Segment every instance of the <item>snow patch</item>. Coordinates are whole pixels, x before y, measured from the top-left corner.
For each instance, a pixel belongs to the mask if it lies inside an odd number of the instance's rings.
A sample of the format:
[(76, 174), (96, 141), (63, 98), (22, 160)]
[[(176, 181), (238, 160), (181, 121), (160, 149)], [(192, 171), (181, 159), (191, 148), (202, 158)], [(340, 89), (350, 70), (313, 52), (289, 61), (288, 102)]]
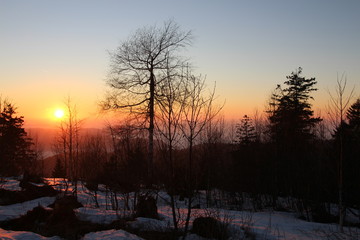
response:
[(109, 230), (105, 231), (102, 231), (89, 233), (85, 235), (82, 239), (83, 240), (95, 240), (99, 239), (110, 240), (143, 240), (143, 238), (141, 238), (135, 235), (122, 230)]
[(17, 218), (21, 216), (22, 215), (24, 215), (29, 211), (38, 206), (45, 206), (45, 207), (51, 204), (55, 201), (55, 197), (44, 197), (21, 203), (4, 206), (0, 206), (0, 221), (3, 221)]
[(0, 239), (3, 240), (42, 240), (46, 239), (53, 240), (61, 240), (61, 238), (59, 237), (53, 237), (47, 238), (37, 234), (31, 232), (19, 231), (12, 231), (4, 230), (0, 228)]
[(38, 187), (43, 187), (47, 185), (43, 183), (38, 183), (28, 182), (31, 184)]
[(0, 187), (6, 190), (13, 191), (21, 191), (21, 189), (19, 185), (19, 181), (14, 179), (6, 178), (5, 177), (5, 182), (1, 182), (0, 185)]
[(188, 234), (185, 239), (188, 240), (208, 240), (210, 239), (206, 238), (200, 236), (196, 234)]
[(89, 208), (81, 207), (83, 208), (74, 209), (75, 212), (79, 219), (85, 221), (89, 221), (93, 223), (105, 224), (109, 224), (119, 218), (119, 216), (116, 211), (112, 210), (106, 210), (98, 208)]
[(170, 231), (170, 222), (157, 220), (158, 219), (154, 219), (139, 217), (134, 221), (129, 223), (130, 228), (137, 230), (144, 231), (154, 231), (163, 232)]

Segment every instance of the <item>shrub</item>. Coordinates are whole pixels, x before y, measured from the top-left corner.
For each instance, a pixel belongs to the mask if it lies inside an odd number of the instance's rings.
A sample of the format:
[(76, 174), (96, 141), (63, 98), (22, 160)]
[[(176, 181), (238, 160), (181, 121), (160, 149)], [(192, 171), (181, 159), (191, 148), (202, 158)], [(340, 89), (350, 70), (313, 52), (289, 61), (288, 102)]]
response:
[(208, 238), (221, 239), (227, 239), (226, 232), (225, 230), (224, 232), (223, 224), (219, 221), (212, 217), (199, 217), (194, 220), (193, 225), (192, 232), (202, 237)]
[(156, 200), (154, 197), (150, 196), (140, 196), (138, 202), (137, 206), (136, 215), (138, 217), (152, 218), (157, 219), (159, 218), (157, 210)]

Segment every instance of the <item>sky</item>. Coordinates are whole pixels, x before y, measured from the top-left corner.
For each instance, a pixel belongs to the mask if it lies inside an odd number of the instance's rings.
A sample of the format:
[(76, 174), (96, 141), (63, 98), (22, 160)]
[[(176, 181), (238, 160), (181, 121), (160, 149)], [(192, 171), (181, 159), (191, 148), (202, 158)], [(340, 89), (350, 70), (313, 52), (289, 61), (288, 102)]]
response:
[(338, 75), (346, 74), (349, 88), (354, 86), (359, 94), (360, 72), (360, 0), (337, 1), (329, 0), (307, 0), (301, 1), (285, 0), (263, 1), (227, 0), (222, 1), (206, 0), (161, 0), (143, 1), (123, 0), (65, 0), (59, 1), (37, 0), (0, 0), (0, 95), (14, 103), (18, 108), (19, 115), (25, 116), (26, 127), (51, 127), (57, 124), (53, 116), (54, 109), (63, 107), (65, 99), (70, 96), (77, 109), (80, 118), (85, 119), (86, 127), (99, 127), (105, 118), (99, 114), (98, 102), (104, 98), (107, 87), (105, 81), (110, 64), (109, 52), (113, 51), (136, 30), (145, 26), (161, 25), (171, 18), (185, 31), (191, 30), (194, 36), (193, 44), (184, 53), (185, 57), (189, 58), (195, 67), (195, 72), (206, 76), (207, 84), (211, 88), (216, 82), (216, 90), (219, 102), (225, 102), (223, 114), (227, 119), (239, 119), (245, 114), (252, 115), (256, 109), (262, 113), (266, 103), (277, 84), (282, 84), (291, 73), (299, 67), (303, 67), (303, 77), (316, 77), (318, 90), (314, 95), (314, 109), (325, 114), (323, 110), (329, 99), (328, 91), (333, 91)]

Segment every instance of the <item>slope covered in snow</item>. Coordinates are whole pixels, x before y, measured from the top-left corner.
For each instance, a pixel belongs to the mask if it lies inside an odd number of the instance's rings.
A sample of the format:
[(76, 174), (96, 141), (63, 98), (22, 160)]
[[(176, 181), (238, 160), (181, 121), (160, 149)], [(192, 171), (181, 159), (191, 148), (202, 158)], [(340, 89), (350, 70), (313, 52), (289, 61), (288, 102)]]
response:
[[(212, 212), (214, 216), (221, 221), (226, 222), (229, 232), (230, 240), (243, 239), (247, 236), (251, 236), (255, 239), (266, 240), (284, 239), (305, 240), (312, 240), (314, 239), (325, 240), (339, 239), (344, 240), (351, 240), (360, 239), (360, 230), (357, 228), (345, 228), (345, 233), (339, 233), (336, 224), (325, 224), (309, 222), (297, 218), (295, 213), (269, 211), (259, 212), (239, 211), (219, 209), (193, 209), (192, 221), (198, 216), (205, 216)], [(117, 199), (120, 210), (111, 210), (109, 195), (104, 186), (100, 186), (100, 191), (97, 192), (97, 200), (100, 208), (96, 208), (94, 194), (80, 183), (77, 187), (78, 191), (78, 199), (85, 206), (74, 211), (79, 219), (101, 224), (108, 224), (122, 216), (131, 215), (132, 203), (135, 194), (122, 195), (120, 193)], [(158, 209), (160, 220), (141, 218), (126, 222), (128, 227), (136, 231), (152, 231), (165, 232), (170, 231), (173, 226), (172, 221), (172, 212), (169, 206), (169, 196), (164, 192), (158, 192)], [(0, 221), (12, 219), (16, 218), (39, 205), (46, 207), (55, 201), (55, 197), (45, 197), (21, 203), (5, 206), (0, 206)], [(103, 231), (88, 233), (84, 235), (83, 240), (102, 239), (132, 239), (136, 240), (141, 238), (123, 230), (108, 230)], [(11, 231), (0, 229), (0, 239), (49, 239), (30, 232)], [(179, 201), (177, 205), (178, 207), (178, 213), (182, 216), (179, 223), (181, 229), (184, 225), (184, 220), (187, 212), (186, 207), (186, 203)], [(18, 190), (18, 180), (10, 179), (2, 186), (9, 190)], [(49, 179), (50, 184), (56, 185), (58, 189), (65, 189), (63, 180), (57, 179), (54, 181)], [(193, 240), (205, 239), (193, 234), (189, 234), (187, 239)], [(58, 237), (48, 238), (51, 239), (59, 239)], [(72, 190), (71, 185), (68, 190)]]
[(0, 239), (3, 240), (46, 240), (44, 239), (53, 240), (61, 240), (61, 238), (57, 237), (53, 237), (47, 238), (31, 232), (19, 231), (12, 231), (4, 230), (0, 228)]

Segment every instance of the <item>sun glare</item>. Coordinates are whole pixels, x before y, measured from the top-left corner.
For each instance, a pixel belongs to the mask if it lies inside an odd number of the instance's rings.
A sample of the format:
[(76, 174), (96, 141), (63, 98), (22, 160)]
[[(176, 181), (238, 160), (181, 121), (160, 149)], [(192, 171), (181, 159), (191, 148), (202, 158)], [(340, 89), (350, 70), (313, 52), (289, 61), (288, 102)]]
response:
[(60, 119), (64, 117), (64, 110), (60, 109), (56, 109), (54, 113), (54, 116), (58, 119)]

